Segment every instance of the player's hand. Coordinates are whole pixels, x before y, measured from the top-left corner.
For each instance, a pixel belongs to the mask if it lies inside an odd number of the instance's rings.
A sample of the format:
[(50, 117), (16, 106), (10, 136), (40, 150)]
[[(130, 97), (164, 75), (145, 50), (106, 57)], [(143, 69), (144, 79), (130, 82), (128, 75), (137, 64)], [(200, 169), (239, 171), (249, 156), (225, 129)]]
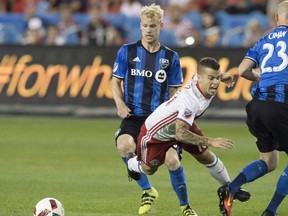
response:
[(233, 87), (235, 83), (234, 78), (231, 74), (226, 72), (227, 73), (224, 73), (222, 74), (221, 81), (224, 82), (227, 87)]
[(211, 147), (224, 149), (226, 150), (230, 150), (234, 148), (234, 141), (230, 139), (224, 138), (209, 138), (208, 141)]
[(126, 105), (122, 105), (124, 106), (118, 107), (118, 116), (123, 119), (125, 118), (129, 118), (131, 115), (131, 111)]

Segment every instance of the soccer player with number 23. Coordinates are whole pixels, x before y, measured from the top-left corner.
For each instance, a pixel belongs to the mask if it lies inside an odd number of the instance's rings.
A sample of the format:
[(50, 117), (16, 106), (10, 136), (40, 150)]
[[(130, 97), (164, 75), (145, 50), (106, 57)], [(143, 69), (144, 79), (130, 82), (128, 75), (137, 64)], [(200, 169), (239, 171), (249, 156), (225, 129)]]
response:
[[(251, 91), (252, 99), (246, 106), (247, 119), (246, 123), (252, 135), (256, 137), (256, 142), (260, 155), (260, 159), (250, 162), (228, 186), (223, 186), (218, 189), (218, 195), (220, 199), (220, 211), (225, 216), (230, 216), (233, 202), (233, 197), (238, 189), (243, 185), (259, 178), (276, 169), (279, 159), (279, 150), (288, 153), (288, 55), (288, 1), (284, 1), (279, 4), (275, 18), (278, 26), (271, 32), (259, 40), (247, 53), (245, 57), (239, 66), (239, 75), (249, 80), (258, 82)], [(288, 193), (288, 165), (286, 167), (279, 178), (274, 194), (270, 202), (262, 214), (262, 216), (277, 216), (277, 210), (281, 203)], [(255, 66), (260, 66), (260, 73), (254, 70)]]

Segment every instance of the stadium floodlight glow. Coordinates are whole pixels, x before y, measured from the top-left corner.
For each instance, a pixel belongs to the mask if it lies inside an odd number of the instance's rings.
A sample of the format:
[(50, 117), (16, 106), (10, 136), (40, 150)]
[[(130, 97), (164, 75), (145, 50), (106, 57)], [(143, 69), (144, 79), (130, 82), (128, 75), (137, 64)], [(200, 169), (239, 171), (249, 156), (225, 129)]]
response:
[(192, 46), (195, 42), (195, 39), (192, 37), (188, 37), (185, 39), (185, 43), (190, 46), (191, 44)]

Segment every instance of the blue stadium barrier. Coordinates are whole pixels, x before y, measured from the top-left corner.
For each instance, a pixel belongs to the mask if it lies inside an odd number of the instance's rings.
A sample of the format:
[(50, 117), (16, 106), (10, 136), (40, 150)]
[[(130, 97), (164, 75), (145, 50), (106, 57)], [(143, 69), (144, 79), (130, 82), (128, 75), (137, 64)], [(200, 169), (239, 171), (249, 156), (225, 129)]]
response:
[(13, 26), (21, 31), (25, 29), (26, 23), (24, 15), (20, 14), (15, 14), (10, 13), (6, 14), (0, 14), (0, 24)]
[(19, 30), (16, 25), (10, 24), (0, 24), (0, 44), (11, 44), (15, 45), (20, 44), (20, 42), (22, 35), (22, 31)]
[(192, 24), (193, 28), (199, 29), (202, 28), (202, 22), (201, 13), (197, 11), (192, 11), (188, 13), (183, 16), (183, 18), (189, 20)]
[(173, 31), (168, 30), (166, 29), (162, 29), (160, 33), (159, 38), (160, 43), (165, 44), (163, 45), (174, 47), (178, 45), (178, 42), (176, 37)]

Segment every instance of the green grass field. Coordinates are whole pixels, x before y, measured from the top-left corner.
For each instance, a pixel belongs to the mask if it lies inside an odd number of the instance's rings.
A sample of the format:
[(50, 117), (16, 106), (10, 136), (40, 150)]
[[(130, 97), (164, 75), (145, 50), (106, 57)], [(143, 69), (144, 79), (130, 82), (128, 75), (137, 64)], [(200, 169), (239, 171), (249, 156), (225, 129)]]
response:
[[(66, 216), (128, 216), (137, 215), (140, 200), (141, 192), (135, 182), (128, 182), (125, 167), (119, 156), (114, 143), (114, 134), (118, 127), (120, 119), (82, 119), (63, 117), (38, 117), (0, 116), (0, 216), (32, 216), (35, 204), (41, 199), (47, 197), (55, 197), (63, 203)], [(198, 123), (205, 135), (212, 137), (228, 137), (234, 139), (236, 143), (235, 149), (231, 151), (213, 150), (224, 162), (232, 179), (250, 161), (258, 158), (258, 154), (254, 143), (254, 139), (249, 133), (244, 122), (231, 123), (215, 121)], [(186, 171), (190, 201), (199, 216), (214, 216), (221, 215), (218, 210), (218, 198), (215, 192), (219, 186), (217, 182), (211, 178), (205, 168), (199, 164), (190, 156), (184, 153), (183, 165)], [(279, 175), (284, 168), (287, 161), (286, 156), (282, 152), (279, 167), (275, 172), (245, 186), (253, 195), (252, 199), (246, 203), (235, 202), (233, 208), (233, 216), (247, 215), (252, 216), (260, 216), (272, 196)], [(160, 195), (159, 199), (149, 215), (154, 216), (174, 216), (181, 215), (177, 198), (171, 186), (166, 167), (162, 166), (156, 174), (150, 177), (152, 184), (158, 191)], [(287, 201), (285, 199), (279, 210), (279, 216), (288, 216)]]

